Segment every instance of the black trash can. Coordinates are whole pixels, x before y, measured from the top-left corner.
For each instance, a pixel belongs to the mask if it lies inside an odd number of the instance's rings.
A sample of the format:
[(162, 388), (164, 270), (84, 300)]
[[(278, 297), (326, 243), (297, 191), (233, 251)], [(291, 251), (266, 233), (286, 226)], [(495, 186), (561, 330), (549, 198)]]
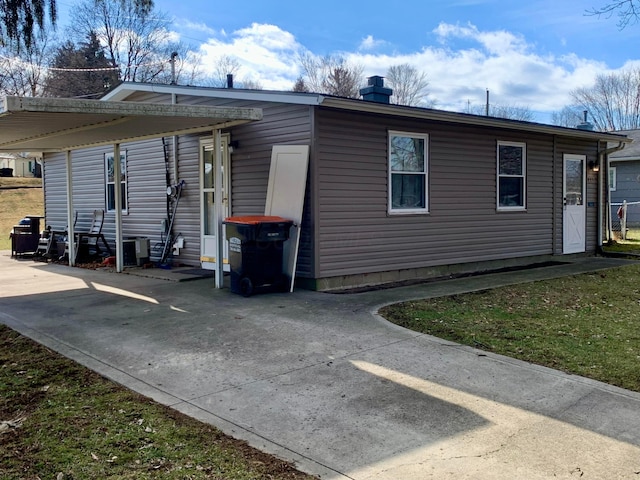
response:
[(289, 279), (283, 272), (283, 244), (289, 237), (289, 231), (293, 221), (276, 216), (244, 216), (242, 217), (230, 217), (224, 220), (226, 236), (229, 243), (229, 259), (231, 274), (231, 291), (247, 297), (257, 291), (283, 291), (288, 287)]

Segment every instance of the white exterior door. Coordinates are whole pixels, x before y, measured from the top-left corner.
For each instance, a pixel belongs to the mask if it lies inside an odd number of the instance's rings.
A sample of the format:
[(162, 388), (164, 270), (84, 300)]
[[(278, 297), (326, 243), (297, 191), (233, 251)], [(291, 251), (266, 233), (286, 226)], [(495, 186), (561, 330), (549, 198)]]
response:
[[(222, 182), (223, 214), (225, 218), (229, 216), (230, 210), (230, 165), (229, 139), (229, 135), (222, 135), (220, 148), (222, 157), (222, 172), (216, 172), (214, 143), (213, 139), (200, 140), (200, 179), (201, 201), (201, 264), (203, 269), (215, 269), (217, 260), (216, 255), (217, 240), (216, 235), (218, 224), (217, 211), (215, 204), (215, 185), (216, 175), (222, 173)], [(223, 267), (225, 271), (229, 271), (227, 242), (225, 240), (224, 245)]]
[(580, 253), (585, 252), (586, 248), (586, 210), (585, 195), (586, 191), (585, 182), (586, 172), (585, 174), (586, 158), (584, 155), (577, 155), (565, 154), (563, 160), (564, 173), (563, 178), (563, 254)]

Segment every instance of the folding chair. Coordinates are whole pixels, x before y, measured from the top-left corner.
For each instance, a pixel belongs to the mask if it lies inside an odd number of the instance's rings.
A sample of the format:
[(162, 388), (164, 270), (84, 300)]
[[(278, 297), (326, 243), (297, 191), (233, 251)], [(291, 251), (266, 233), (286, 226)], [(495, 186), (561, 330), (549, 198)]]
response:
[[(99, 243), (100, 240), (110, 256), (112, 251), (103, 234), (102, 229), (104, 221), (104, 210), (94, 210), (92, 222), (88, 232), (76, 232), (75, 237), (75, 261), (88, 259), (93, 256), (98, 256), (102, 254), (102, 250)], [(64, 254), (68, 256), (68, 240), (67, 242)]]

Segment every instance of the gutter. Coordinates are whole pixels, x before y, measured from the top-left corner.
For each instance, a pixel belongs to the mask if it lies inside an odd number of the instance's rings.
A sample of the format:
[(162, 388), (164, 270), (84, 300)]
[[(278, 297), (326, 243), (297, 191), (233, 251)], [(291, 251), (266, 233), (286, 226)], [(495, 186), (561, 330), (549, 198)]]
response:
[[(611, 209), (608, 204), (604, 213), (605, 195), (603, 181), (599, 178), (598, 199), (599, 210), (598, 227), (598, 242), (597, 247), (599, 251), (602, 251), (603, 237), (603, 220), (606, 220), (607, 237), (607, 241), (612, 240), (612, 230)], [(606, 189), (606, 202), (610, 202), (609, 169), (610, 164), (609, 157), (610, 154), (624, 149), (627, 143), (620, 140), (618, 146), (598, 151), (598, 164), (601, 172), (605, 173)]]

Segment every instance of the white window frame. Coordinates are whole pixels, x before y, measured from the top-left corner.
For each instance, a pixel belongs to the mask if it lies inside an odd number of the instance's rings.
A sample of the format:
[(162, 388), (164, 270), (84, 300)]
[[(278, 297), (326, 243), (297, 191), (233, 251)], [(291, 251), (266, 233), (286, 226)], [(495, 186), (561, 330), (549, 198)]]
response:
[[(395, 131), (389, 130), (388, 136), (388, 214), (393, 215), (424, 214), (429, 213), (429, 135), (425, 133), (410, 132), (402, 131)], [(392, 138), (398, 136), (424, 140), (424, 148), (423, 156), (424, 160), (423, 171), (419, 172), (415, 172), (393, 171), (391, 158), (392, 148)], [(424, 207), (410, 208), (403, 208), (393, 207), (393, 175), (421, 175), (424, 179)]]
[[(109, 168), (109, 161), (113, 162), (113, 152), (104, 154), (105, 193), (105, 212), (116, 212), (115, 208), (110, 208), (109, 203), (109, 189), (111, 185), (115, 196), (115, 181), (110, 181)], [(122, 213), (128, 213), (128, 190), (127, 185), (128, 181), (127, 168), (127, 154), (126, 150), (121, 152), (120, 158), (121, 164), (121, 185), (124, 202), (122, 206)], [(115, 198), (113, 198), (114, 204), (115, 206)]]
[[(522, 142), (498, 141), (496, 149), (496, 209), (499, 211), (525, 211), (527, 203), (527, 160), (526, 143)], [(500, 178), (522, 178), (522, 205), (517, 205), (509, 206), (500, 204)], [(517, 175), (511, 174), (500, 174), (500, 148), (503, 146), (514, 147), (518, 147), (522, 149), (522, 165), (521, 174)]]
[(608, 181), (609, 191), (616, 191), (617, 187), (617, 167), (613, 166), (609, 166), (609, 172)]

